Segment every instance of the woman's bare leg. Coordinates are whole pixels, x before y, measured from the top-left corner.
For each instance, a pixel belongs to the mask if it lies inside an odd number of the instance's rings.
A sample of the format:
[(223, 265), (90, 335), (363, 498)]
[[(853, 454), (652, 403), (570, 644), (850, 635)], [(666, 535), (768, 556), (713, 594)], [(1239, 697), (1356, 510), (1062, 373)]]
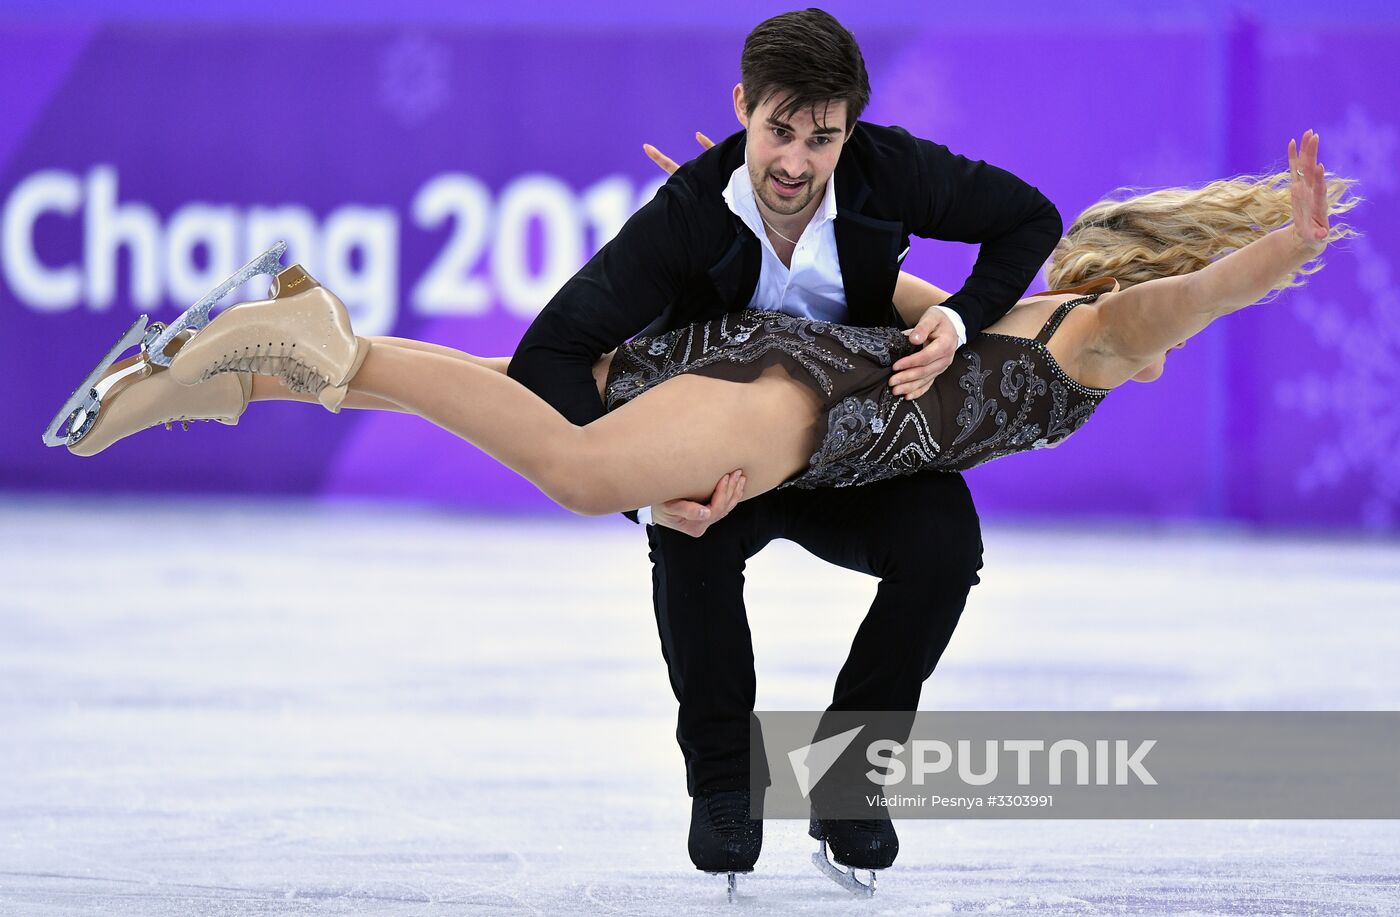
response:
[(376, 346), (389, 345), (438, 354), (466, 361), (500, 373), (505, 374), (510, 362), (510, 357), (479, 357), (451, 347), (417, 340), (386, 336), (367, 337)]
[[(576, 427), (541, 399), (505, 375), (509, 357), (481, 358), (446, 346), (400, 338), (376, 337), (366, 362), (352, 382), (342, 408), (414, 413), (474, 444), (521, 474), (566, 508), (586, 514), (606, 514), (684, 497), (707, 501), (716, 481), (736, 467), (745, 470), (747, 498), (759, 495), (803, 468), (814, 447), (816, 413), (820, 406), (815, 394), (776, 367), (754, 382), (742, 384), (690, 375), (670, 380), (586, 427)], [(289, 390), (276, 377), (254, 376), (250, 401), (285, 400), (319, 404), (314, 396)], [(594, 377), (607, 375), (604, 361)]]
[[(375, 348), (393, 347), (444, 356), (465, 362), (505, 375), (510, 363), (511, 357), (480, 357), (443, 345), (403, 338), (384, 336), (369, 337)], [(311, 404), (320, 404), (315, 396), (290, 390), (277, 377), (254, 375), (249, 401), (296, 401)], [(363, 410), (377, 410), (404, 413), (413, 413), (412, 409), (358, 390), (352, 386), (341, 406), (342, 409)], [(593, 374), (601, 399), (612, 357), (611, 353), (595, 361)]]
[[(375, 347), (393, 346), (423, 352), (434, 353), (465, 361), (502, 374), (506, 372), (510, 361), (510, 357), (480, 357), (443, 345), (403, 338), (384, 336), (368, 337)], [(284, 386), (277, 377), (254, 375), (250, 401), (296, 401), (320, 405), (315, 396), (304, 393), (294, 392)], [(395, 403), (363, 393), (357, 392), (352, 389), (342, 404), (342, 409), (363, 410), (377, 410), (406, 413), (411, 411)]]
[[(507, 373), (511, 357), (480, 357), (447, 346), (408, 339), (393, 337), (372, 337), (368, 339), (377, 346), (385, 344), (434, 353), (473, 363), (503, 374)], [(597, 359), (591, 369), (601, 399), (615, 350)]]
[(476, 445), (529, 480), (562, 506), (583, 514), (607, 514), (680, 498), (707, 500), (717, 480), (735, 468), (744, 468), (750, 498), (774, 487), (804, 467), (813, 449), (819, 398), (776, 366), (753, 383), (741, 384), (687, 374), (668, 381), (583, 428), (575, 426), (518, 382), (474, 362), (416, 348), (375, 346), (352, 381), (350, 397), (369, 396), (398, 405)]

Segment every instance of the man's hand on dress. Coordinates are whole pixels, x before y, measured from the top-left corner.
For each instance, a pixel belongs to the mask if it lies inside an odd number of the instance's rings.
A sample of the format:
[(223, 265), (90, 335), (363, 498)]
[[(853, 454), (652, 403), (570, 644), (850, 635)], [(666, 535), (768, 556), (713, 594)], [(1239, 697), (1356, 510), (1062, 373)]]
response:
[(653, 523), (667, 527), (697, 538), (703, 535), (708, 527), (726, 516), (742, 499), (747, 479), (741, 470), (735, 470), (721, 478), (717, 484), (708, 504), (681, 499), (651, 506)]
[(952, 322), (938, 306), (931, 306), (914, 327), (904, 332), (912, 343), (923, 345), (921, 350), (894, 363), (889, 381), (895, 395), (914, 399), (925, 393), (939, 374), (949, 367), (958, 347), (958, 336)]

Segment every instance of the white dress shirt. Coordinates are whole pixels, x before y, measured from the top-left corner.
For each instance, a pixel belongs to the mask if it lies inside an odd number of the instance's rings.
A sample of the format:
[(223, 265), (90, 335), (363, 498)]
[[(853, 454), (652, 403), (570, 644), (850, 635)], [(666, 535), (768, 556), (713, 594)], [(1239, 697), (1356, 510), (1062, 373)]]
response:
[[(745, 163), (732, 174), (723, 196), (728, 206), (760, 240), (762, 255), (759, 280), (747, 308), (783, 312), (796, 317), (840, 323), (848, 322), (848, 312), (833, 225), (837, 217), (834, 174), (828, 179), (822, 202), (798, 239), (789, 264), (784, 264), (771, 243), (759, 211), (755, 192)], [(961, 347), (966, 341), (965, 327), (960, 316), (951, 309), (939, 307), (952, 321)], [(653, 524), (650, 506), (637, 510), (640, 523)]]
[(797, 240), (789, 265), (784, 264), (772, 244), (759, 211), (755, 192), (746, 165), (736, 169), (723, 193), (727, 205), (759, 239), (762, 253), (759, 279), (747, 308), (782, 312), (797, 317), (840, 323), (846, 323), (848, 314), (833, 224), (837, 216), (834, 174), (827, 182), (822, 202)]

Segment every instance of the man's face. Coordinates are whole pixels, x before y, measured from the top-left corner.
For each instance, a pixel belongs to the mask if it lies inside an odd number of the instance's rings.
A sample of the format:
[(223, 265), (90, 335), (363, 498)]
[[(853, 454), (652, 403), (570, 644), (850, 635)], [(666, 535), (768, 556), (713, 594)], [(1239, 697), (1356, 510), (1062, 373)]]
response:
[(810, 107), (783, 118), (776, 116), (785, 99), (782, 93), (776, 93), (757, 106), (751, 115), (745, 114), (742, 87), (735, 87), (736, 113), (747, 131), (746, 148), (749, 174), (759, 200), (772, 212), (784, 215), (798, 214), (825, 191), (826, 183), (834, 171), (847, 137), (846, 101), (838, 100), (816, 106), (815, 115)]

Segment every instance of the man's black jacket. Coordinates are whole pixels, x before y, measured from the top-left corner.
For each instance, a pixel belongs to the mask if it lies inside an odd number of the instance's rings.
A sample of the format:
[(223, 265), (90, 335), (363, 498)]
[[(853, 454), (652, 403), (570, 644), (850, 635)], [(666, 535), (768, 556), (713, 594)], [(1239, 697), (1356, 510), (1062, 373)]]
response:
[[(605, 413), (590, 370), (596, 359), (642, 331), (662, 332), (747, 307), (760, 277), (761, 243), (721, 197), (734, 170), (744, 164), (745, 133), (739, 132), (684, 165), (550, 301), (527, 330), (510, 363), (509, 375), (529, 387), (577, 425), (587, 424)], [(1061, 236), (1062, 224), (1057, 209), (1037, 190), (1004, 170), (950, 153), (946, 147), (914, 137), (902, 129), (858, 123), (840, 156), (835, 173), (837, 212), (834, 228), (850, 324), (904, 326), (892, 306), (892, 290), (910, 235), (982, 245), (969, 280), (945, 304), (963, 318), (969, 339), (1003, 315), (1025, 290)]]

